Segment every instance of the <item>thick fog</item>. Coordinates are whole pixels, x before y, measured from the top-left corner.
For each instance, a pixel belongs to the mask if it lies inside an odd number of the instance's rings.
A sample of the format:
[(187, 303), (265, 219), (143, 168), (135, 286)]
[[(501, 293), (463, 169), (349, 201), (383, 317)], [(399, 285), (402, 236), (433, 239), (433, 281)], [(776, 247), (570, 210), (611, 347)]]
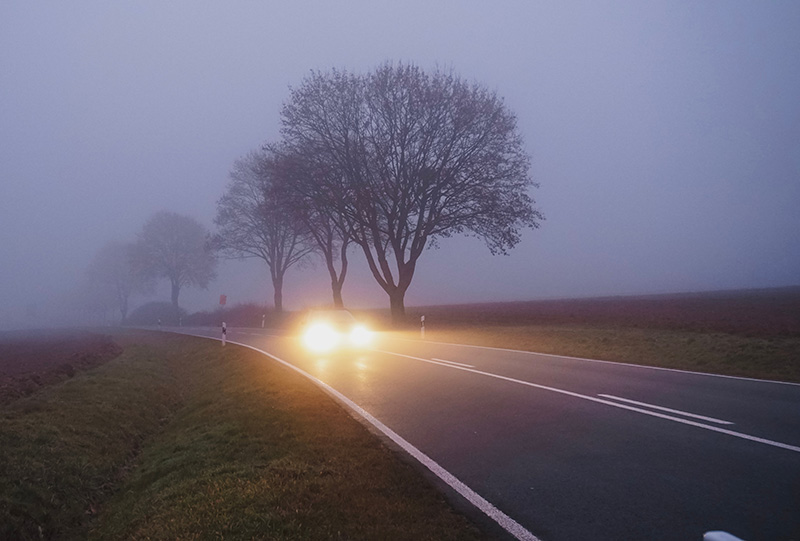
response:
[[(54, 315), (75, 301), (75, 287), (98, 248), (112, 240), (132, 240), (152, 213), (166, 209), (193, 217), (210, 228), (233, 161), (279, 135), (279, 113), (291, 85), (299, 86), (310, 69), (344, 68), (364, 73), (389, 60), (413, 62), (428, 70), (441, 66), (496, 91), (515, 114), (533, 160), (532, 175), (541, 187), (531, 191), (546, 219), (539, 231), (528, 230), (510, 256), (492, 256), (478, 238), (450, 238), (422, 256), (406, 305), (800, 285), (800, 2), (685, 1), (641, 2), (420, 1), (416, 2), (33, 2), (13, 0), (0, 3), (0, 321), (5, 327)], [(262, 260), (224, 262), (208, 291), (183, 290), (180, 304), (189, 311), (214, 309), (222, 292), (231, 304), (272, 299), (270, 277)], [(290, 270), (283, 300), (290, 310), (330, 301), (329, 279), (323, 264)], [(354, 248), (352, 270), (344, 289), (345, 303), (359, 307), (389, 305)], [(163, 286), (154, 297), (131, 299), (134, 306), (153, 299), (169, 300), (169, 289)]]

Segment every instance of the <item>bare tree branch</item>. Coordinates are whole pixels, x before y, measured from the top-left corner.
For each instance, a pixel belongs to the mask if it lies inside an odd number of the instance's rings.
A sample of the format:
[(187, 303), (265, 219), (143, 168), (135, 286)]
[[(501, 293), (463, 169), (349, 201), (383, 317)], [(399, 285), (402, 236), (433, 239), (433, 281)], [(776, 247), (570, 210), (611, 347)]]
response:
[(133, 260), (140, 272), (152, 277), (164, 277), (170, 280), (172, 291), (171, 298), (177, 312), (180, 289), (186, 286), (193, 286), (205, 289), (215, 276), (216, 260), (207, 244), (208, 234), (205, 228), (193, 218), (171, 212), (163, 211), (153, 215), (143, 227), (133, 251)]
[(316, 185), (304, 187), (304, 193), (318, 202), (328, 215), (362, 248), (373, 276), (389, 296), (393, 314), (398, 320), (404, 315), (404, 296), (412, 280), (418, 260), (426, 247), (452, 234), (469, 234), (483, 238), (492, 253), (505, 253), (520, 241), (522, 228), (537, 228), (543, 218), (530, 195), (529, 189), (536, 186), (529, 177), (530, 160), (516, 125), (516, 118), (495, 94), (480, 85), (468, 83), (451, 73), (439, 71), (428, 74), (414, 65), (387, 63), (362, 77), (342, 71), (312, 72), (299, 88), (294, 89), (282, 112), (282, 132), (286, 149), (306, 161), (309, 169), (329, 172), (316, 178)]
[(267, 150), (253, 151), (236, 161), (230, 173), (230, 180), (226, 192), (218, 202), (215, 224), (219, 227), (213, 243), (226, 256), (234, 258), (256, 257), (265, 261), (269, 269), (274, 292), (274, 304), (276, 311), (283, 311), (282, 287), (287, 270), (304, 259), (313, 249), (306, 226), (293, 210), (281, 196), (276, 184), (271, 152)]

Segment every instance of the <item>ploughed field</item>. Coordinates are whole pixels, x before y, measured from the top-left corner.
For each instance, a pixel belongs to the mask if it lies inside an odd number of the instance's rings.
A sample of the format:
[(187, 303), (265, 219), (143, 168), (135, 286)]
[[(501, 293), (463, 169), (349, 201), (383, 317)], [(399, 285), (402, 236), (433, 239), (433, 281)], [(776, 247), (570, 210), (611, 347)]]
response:
[(578, 299), (567, 299), (438, 306), (408, 309), (414, 316), (425, 315), (428, 325), (456, 326), (460, 324), (515, 325), (525, 324), (548, 325), (611, 326), (633, 328), (654, 328), (700, 332), (715, 332), (762, 337), (785, 336), (800, 336), (800, 286), (794, 287), (752, 290)]
[(122, 348), (107, 335), (84, 331), (61, 330), (17, 331), (0, 333), (0, 404), (4, 404), (21, 397), (31, 395), (42, 387), (73, 377), (76, 373), (90, 369), (116, 357), (122, 352)]

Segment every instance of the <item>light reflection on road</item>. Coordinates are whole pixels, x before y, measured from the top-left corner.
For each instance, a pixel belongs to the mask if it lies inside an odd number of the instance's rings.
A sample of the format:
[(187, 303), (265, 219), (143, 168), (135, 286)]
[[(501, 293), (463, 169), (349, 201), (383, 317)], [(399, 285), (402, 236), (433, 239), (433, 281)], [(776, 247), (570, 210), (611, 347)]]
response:
[(327, 374), (327, 370), (329, 362), (328, 358), (317, 358), (314, 365), (316, 372), (316, 377), (324, 381)]

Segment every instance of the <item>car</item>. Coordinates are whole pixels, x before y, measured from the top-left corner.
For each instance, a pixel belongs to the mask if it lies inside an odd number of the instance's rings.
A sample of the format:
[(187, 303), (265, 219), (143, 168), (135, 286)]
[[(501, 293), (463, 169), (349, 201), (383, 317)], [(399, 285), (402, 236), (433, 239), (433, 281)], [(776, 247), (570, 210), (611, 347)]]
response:
[(311, 310), (306, 317), (301, 332), (302, 342), (306, 349), (316, 353), (325, 353), (344, 348), (364, 348), (371, 344), (374, 336), (372, 331), (364, 324), (358, 321), (352, 313), (345, 309), (331, 309), (329, 310)]

